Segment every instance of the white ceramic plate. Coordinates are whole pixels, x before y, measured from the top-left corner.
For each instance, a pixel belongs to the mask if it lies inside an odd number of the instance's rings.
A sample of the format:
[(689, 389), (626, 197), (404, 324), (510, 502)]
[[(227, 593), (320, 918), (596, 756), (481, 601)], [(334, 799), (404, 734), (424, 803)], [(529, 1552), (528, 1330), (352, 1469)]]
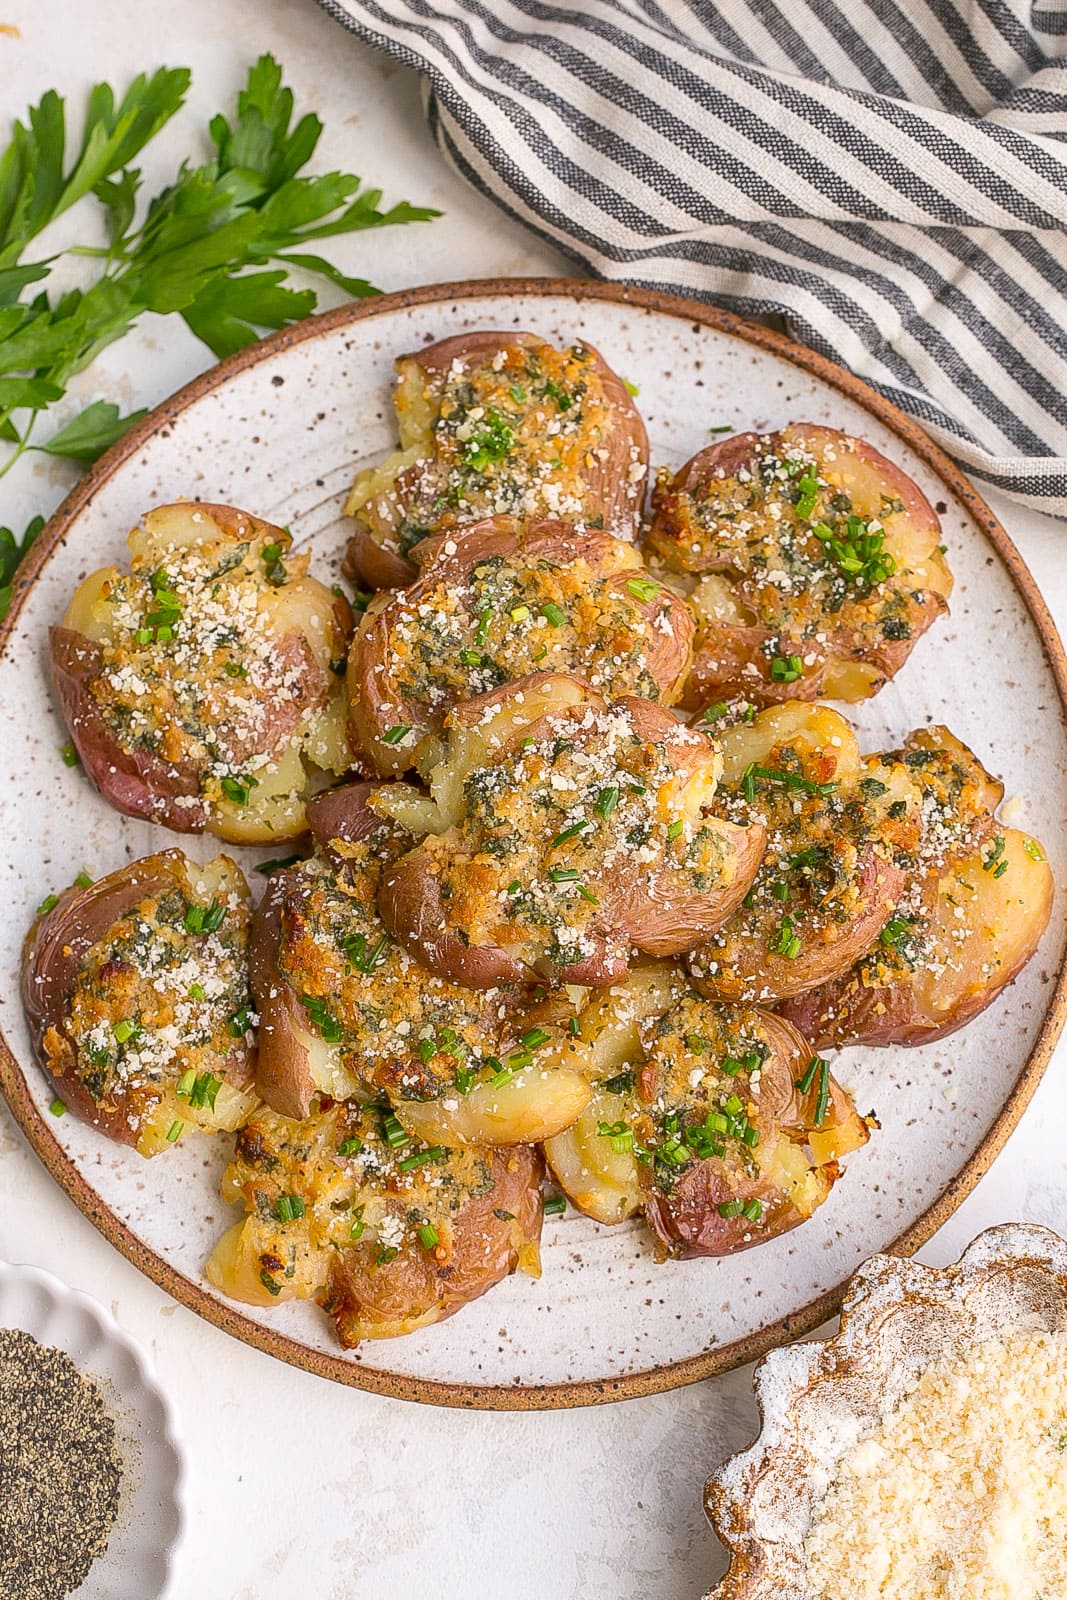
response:
[(913, 475), (940, 509), (955, 582), (951, 618), (933, 626), (894, 683), (853, 713), (869, 750), (897, 743), (912, 726), (943, 720), (1026, 800), (1008, 814), (1046, 842), (1059, 883), (1067, 882), (1066, 771), (1062, 650), (1026, 570), (987, 508), (920, 432), (855, 380), (786, 341), (706, 308), (610, 286), (536, 280), (425, 289), (332, 313), (232, 358), (157, 411), (78, 485), (26, 572), (26, 591), (0, 644), (0, 701), (8, 715), (0, 826), (11, 846), (0, 855), (0, 1018), (10, 1052), (0, 1072), (12, 1108), (51, 1170), (109, 1238), (175, 1296), (237, 1335), (324, 1375), (394, 1394), (458, 1405), (539, 1406), (584, 1403), (667, 1388), (747, 1360), (786, 1336), (808, 1330), (833, 1310), (849, 1274), (874, 1251), (916, 1249), (978, 1179), (1023, 1110), (1063, 1021), (1058, 984), (1066, 937), (1061, 896), (1040, 954), (1006, 995), (964, 1032), (919, 1050), (850, 1051), (835, 1069), (865, 1110), (876, 1108), (883, 1130), (856, 1156), (826, 1205), (804, 1227), (740, 1256), (658, 1265), (642, 1225), (605, 1229), (573, 1213), (547, 1222), (541, 1281), (516, 1276), (442, 1326), (343, 1355), (317, 1307), (302, 1303), (263, 1312), (230, 1306), (205, 1284), (200, 1267), (230, 1217), (217, 1189), (228, 1146), (193, 1140), (149, 1164), (73, 1120), (46, 1115), (52, 1092), (34, 1064), (17, 997), (18, 944), (42, 896), (67, 884), (83, 865), (96, 876), (169, 842), (206, 858), (218, 847), (118, 817), (59, 756), (66, 736), (46, 684), (45, 635), (85, 571), (123, 556), (125, 535), (146, 507), (184, 495), (231, 502), (286, 525), (314, 551), (318, 573), (332, 581), (347, 533), (339, 507), (357, 463), (384, 454), (395, 440), (390, 398), (392, 357), (467, 327), (531, 328), (552, 340), (589, 339), (639, 391), (655, 462), (676, 466), (707, 441), (709, 426), (776, 428), (791, 419), (827, 422), (865, 436)]
[(81, 1372), (95, 1382), (116, 1425), (116, 1449), (123, 1468), (120, 1509), (106, 1549), (77, 1590), (77, 1600), (157, 1600), (171, 1592), (174, 1556), (183, 1528), (182, 1484), (183, 1468), (174, 1412), (138, 1346), (94, 1300), (35, 1267), (0, 1263), (0, 1328), (18, 1329), (69, 1355)]

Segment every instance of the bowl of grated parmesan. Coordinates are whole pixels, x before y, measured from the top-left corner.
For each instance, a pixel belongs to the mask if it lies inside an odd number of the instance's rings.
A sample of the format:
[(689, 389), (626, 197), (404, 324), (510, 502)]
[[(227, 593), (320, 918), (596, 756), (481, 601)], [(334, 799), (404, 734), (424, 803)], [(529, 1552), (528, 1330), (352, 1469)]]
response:
[(957, 1263), (940, 1270), (882, 1254), (869, 1259), (850, 1282), (835, 1338), (773, 1350), (756, 1368), (754, 1385), (763, 1423), (756, 1442), (717, 1471), (706, 1486), (706, 1513), (731, 1555), (730, 1569), (706, 1600), (1052, 1600), (1067, 1588), (1067, 1241), (1039, 1225), (1005, 1224), (982, 1232)]

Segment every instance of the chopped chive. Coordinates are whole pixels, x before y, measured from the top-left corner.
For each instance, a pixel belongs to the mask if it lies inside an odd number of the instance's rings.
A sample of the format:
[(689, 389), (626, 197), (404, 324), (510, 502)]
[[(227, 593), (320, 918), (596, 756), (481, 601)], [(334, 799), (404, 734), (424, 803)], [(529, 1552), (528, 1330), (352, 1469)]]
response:
[(58, 1118), (65, 1114), (67, 1107), (65, 1103), (59, 1098), (54, 1098), (51, 1102), (49, 1108), (50, 1114)]
[(794, 654), (784, 656), (775, 656), (770, 663), (770, 677), (772, 682), (785, 683), (792, 683), (798, 680), (803, 674), (803, 664), (801, 658)]
[(248, 675), (248, 671), (247, 666), (229, 659), (224, 665), (224, 671), (227, 676), (233, 679), (245, 679)]
[(518, 405), (524, 403), (526, 399), (526, 390), (519, 384), (509, 386), (509, 394), (514, 403)]
[(998, 879), (1007, 872), (1009, 865), (1008, 861), (1001, 861), (996, 867), (993, 872), (993, 878)]
[(768, 952), (781, 955), (788, 960), (794, 960), (799, 954), (802, 946), (801, 938), (795, 933), (792, 917), (784, 915), (778, 930), (768, 943)]
[(409, 1137), (394, 1113), (386, 1112), (382, 1118), (382, 1134), (391, 1148), (396, 1149), (409, 1142)]
[(190, 1068), (181, 1075), (175, 1087), (175, 1093), (180, 1098), (187, 1098), (191, 1092), (197, 1076), (195, 1069)]
[(1028, 856), (1036, 862), (1043, 862), (1045, 858), (1038, 844), (1033, 839), (1026, 839), (1024, 842), (1024, 849)]
[(626, 589), (630, 595), (642, 602), (648, 602), (655, 599), (660, 593), (661, 585), (653, 579), (647, 578), (631, 578), (626, 581)]
[(427, 1251), (436, 1247), (439, 1242), (439, 1235), (434, 1225), (428, 1224), (418, 1228), (418, 1235), (420, 1242)]
[(59, 896), (53, 893), (45, 897), (40, 903), (37, 908), (36, 915), (39, 917), (45, 915), (53, 909), (58, 902)]
[(596, 907), (600, 903), (598, 897), (581, 883), (576, 883), (575, 888), (578, 894), (590, 904)]
[(567, 1208), (566, 1198), (561, 1193), (546, 1197), (543, 1201), (543, 1214), (547, 1216), (556, 1216), (564, 1214)]
[(260, 1281), (264, 1288), (273, 1296), (277, 1296), (281, 1294), (281, 1289), (267, 1270), (263, 1269), (260, 1273)]
[(730, 424), (724, 424), (722, 425), (714, 425), (708, 428), (708, 432), (712, 434), (726, 434), (734, 431), (734, 425)]
[(482, 652), (476, 649), (464, 649), (459, 652), (459, 659), (461, 664), (467, 666), (477, 667), (482, 665), (484, 658)]
[(195, 1001), (202, 1001), (206, 999), (206, 991), (203, 985), (197, 981), (190, 984), (188, 991), (188, 997)]
[(795, 1087), (803, 1094), (808, 1093), (814, 1080), (816, 1072), (819, 1070), (821, 1057), (813, 1056), (803, 1074), (799, 1079), (795, 1080)]
[(549, 601), (540, 606), (540, 613), (549, 623), (553, 627), (563, 626), (568, 620), (565, 612), (555, 602)]
[(520, 1036), (524, 1048), (531, 1051), (550, 1041), (551, 1034), (543, 1028), (536, 1028)]
[(445, 1157), (447, 1153), (445, 1147), (439, 1146), (433, 1146), (414, 1153), (398, 1162), (397, 1167), (399, 1171), (406, 1172), (413, 1171), (427, 1164), (439, 1161)]
[(492, 608), (487, 606), (479, 612), (479, 622), (475, 637), (475, 643), (483, 647), (487, 640), (492, 614)]
[(389, 1264), (395, 1260), (399, 1254), (398, 1247), (379, 1246), (377, 1250), (376, 1259), (378, 1265), (385, 1265)]
[(382, 736), (383, 742), (391, 746), (397, 746), (404, 740), (411, 731), (411, 725), (394, 725), (385, 731)]
[(93, 876), (83, 869), (77, 876), (74, 881), (75, 886), (82, 889), (86, 889), (92, 886), (94, 881)]
[(228, 1031), (232, 1037), (237, 1038), (243, 1037), (250, 1029), (252, 1025), (253, 1012), (251, 1007), (246, 1006), (237, 1011), (230, 1019), (228, 1023)]
[(571, 1036), (576, 1037), (580, 1036), (580, 1026), (578, 1017), (573, 1016), (568, 1019), (568, 1031)]
[(166, 1135), (166, 1142), (175, 1143), (180, 1138), (185, 1126), (184, 1122), (180, 1120), (175, 1120), (170, 1126)]
[(65, 765), (69, 767), (77, 767), (80, 763), (80, 758), (76, 749), (72, 742), (68, 742), (61, 747), (61, 757)]
[(679, 837), (683, 831), (684, 825), (684, 820), (678, 819), (670, 824), (667, 829), (667, 838), (672, 841)]
[(455, 1075), (455, 1085), (457, 1092), (463, 1095), (470, 1093), (474, 1086), (476, 1074), (472, 1068), (462, 1066), (457, 1068)]
[(118, 1043), (123, 1044), (138, 1035), (141, 1031), (141, 1024), (134, 1020), (122, 1019), (114, 1026), (114, 1035)]
[(716, 701), (706, 708), (699, 719), (703, 723), (715, 722), (728, 713), (729, 708), (726, 702)]
[(725, 1219), (731, 1219), (741, 1215), (744, 1208), (742, 1202), (737, 1200), (729, 1200), (731, 1201), (720, 1202), (717, 1207), (719, 1215)]
[(589, 822), (583, 820), (567, 828), (553, 838), (548, 848), (553, 849), (565, 843), (579, 835), (590, 826)]
[(624, 378), (622, 381), (624, 387), (631, 396), (636, 397), (640, 395), (640, 388), (629, 380)]
[(614, 1094), (622, 1094), (632, 1092), (637, 1077), (633, 1068), (625, 1068), (611, 1078), (604, 1080), (601, 1086), (606, 1092)]
[(610, 817), (618, 802), (619, 796), (619, 790), (617, 786), (610, 786), (601, 789), (594, 807), (595, 811), (605, 820)]
[(341, 1142), (338, 1148), (338, 1155), (345, 1158), (357, 1155), (361, 1152), (363, 1147), (361, 1138), (354, 1136), (350, 1136)]
[(742, 1209), (742, 1214), (749, 1222), (758, 1223), (762, 1220), (763, 1210), (763, 1205), (758, 1199), (752, 1199), (745, 1204)]
[(553, 883), (572, 883), (577, 881), (581, 875), (576, 868), (561, 868), (550, 868), (548, 876)]
[(354, 1212), (354, 1219), (351, 1224), (349, 1238), (354, 1241), (358, 1240), (362, 1235), (364, 1231), (365, 1225), (363, 1218), (364, 1206), (360, 1205)]
[(224, 795), (236, 805), (241, 806), (247, 805), (253, 788), (258, 786), (259, 780), (249, 774), (243, 777), (226, 776), (222, 779), (220, 786)]
[(521, 604), (511, 609), (510, 614), (511, 621), (518, 622), (528, 619), (530, 615), (530, 607), (524, 604)]

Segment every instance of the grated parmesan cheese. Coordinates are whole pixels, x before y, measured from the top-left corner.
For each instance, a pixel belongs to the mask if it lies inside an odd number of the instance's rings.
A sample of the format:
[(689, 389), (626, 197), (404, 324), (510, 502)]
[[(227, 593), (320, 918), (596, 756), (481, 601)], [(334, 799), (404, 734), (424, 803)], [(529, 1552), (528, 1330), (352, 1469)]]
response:
[(960, 1357), (933, 1363), (924, 1370), (898, 1406), (844, 1456), (838, 1479), (819, 1507), (805, 1546), (808, 1585), (816, 1600), (1058, 1600), (1067, 1593), (1067, 1331), (1026, 1331), (969, 1347)]

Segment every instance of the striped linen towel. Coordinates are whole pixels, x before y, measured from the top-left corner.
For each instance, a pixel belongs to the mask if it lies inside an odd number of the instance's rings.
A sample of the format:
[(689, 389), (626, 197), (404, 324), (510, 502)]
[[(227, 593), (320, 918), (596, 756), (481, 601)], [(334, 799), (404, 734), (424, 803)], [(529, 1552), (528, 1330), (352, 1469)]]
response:
[(1067, 0), (569, 0), (318, 0), (357, 35), (425, 74), (429, 124), (448, 159), (471, 183), (598, 275), (703, 298), (745, 314), (780, 313), (796, 337), (861, 375), (909, 413), (973, 474), (1040, 510), (1067, 517)]

